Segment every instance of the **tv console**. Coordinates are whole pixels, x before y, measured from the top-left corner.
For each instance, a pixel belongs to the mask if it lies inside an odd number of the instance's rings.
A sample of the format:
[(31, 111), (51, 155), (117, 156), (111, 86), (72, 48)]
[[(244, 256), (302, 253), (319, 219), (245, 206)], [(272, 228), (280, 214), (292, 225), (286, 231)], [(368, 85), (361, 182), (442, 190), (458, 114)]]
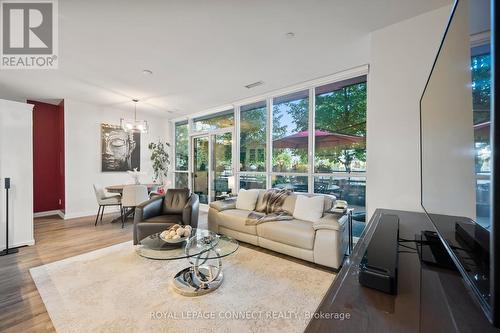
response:
[[(434, 227), (424, 213), (377, 209), (374, 213), (363, 234), (356, 245), (352, 254), (348, 257), (318, 308), (316, 313), (349, 313), (349, 319), (339, 320), (327, 319), (323, 316), (314, 316), (306, 328), (306, 332), (480, 332), (500, 332), (491, 325), (465, 286), (462, 277), (458, 272), (421, 261), (418, 252), (400, 247), (397, 274), (397, 295), (393, 295), (363, 286), (359, 283), (360, 265), (367, 249), (377, 229), (381, 226), (380, 222), (383, 215), (396, 215), (399, 220), (399, 239), (414, 240), (416, 235), (421, 238), (422, 231), (433, 231)], [(408, 246), (415, 247), (416, 243), (407, 242)]]

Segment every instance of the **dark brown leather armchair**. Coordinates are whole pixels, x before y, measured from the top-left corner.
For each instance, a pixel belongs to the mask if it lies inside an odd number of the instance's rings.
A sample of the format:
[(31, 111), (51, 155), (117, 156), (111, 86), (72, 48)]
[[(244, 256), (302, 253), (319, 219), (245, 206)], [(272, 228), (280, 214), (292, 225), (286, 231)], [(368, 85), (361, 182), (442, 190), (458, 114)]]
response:
[(168, 189), (165, 195), (155, 197), (143, 203), (136, 207), (134, 217), (133, 240), (135, 246), (139, 241), (150, 235), (167, 229), (174, 224), (190, 225), (194, 228), (198, 226), (199, 204), (199, 199), (197, 194), (190, 194), (189, 189)]

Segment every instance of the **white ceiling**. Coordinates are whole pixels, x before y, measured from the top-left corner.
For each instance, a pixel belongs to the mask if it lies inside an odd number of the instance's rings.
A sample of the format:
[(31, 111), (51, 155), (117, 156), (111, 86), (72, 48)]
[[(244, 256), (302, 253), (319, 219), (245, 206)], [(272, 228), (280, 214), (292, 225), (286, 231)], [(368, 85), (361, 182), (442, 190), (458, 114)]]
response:
[[(370, 32), (411, 17), (450, 4), (450, 0), (366, 0), (302, 1), (278, 0), (148, 1), (59, 0), (59, 70), (0, 70), (0, 91), (2, 96), (15, 96), (36, 99), (71, 98), (104, 106), (123, 106), (131, 104), (130, 100), (136, 97), (142, 100), (143, 108), (173, 117), (198, 111), (333, 73), (368, 61), (368, 36)], [(250, 90), (242, 86), (260, 80), (265, 84)], [(155, 73), (149, 76), (142, 74), (145, 67)], [(288, 38), (284, 35), (290, 31), (296, 34), (295, 38)]]

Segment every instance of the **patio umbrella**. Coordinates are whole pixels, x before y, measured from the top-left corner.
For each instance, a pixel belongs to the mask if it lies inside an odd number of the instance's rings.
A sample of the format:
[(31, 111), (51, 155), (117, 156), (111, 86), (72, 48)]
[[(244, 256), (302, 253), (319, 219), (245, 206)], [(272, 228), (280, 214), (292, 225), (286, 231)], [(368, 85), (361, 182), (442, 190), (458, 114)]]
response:
[[(366, 139), (362, 136), (344, 134), (328, 132), (329, 131), (316, 130), (314, 134), (315, 136), (315, 142), (316, 148), (330, 148), (342, 145), (349, 145), (353, 143), (363, 142)], [(279, 139), (273, 141), (273, 148), (291, 148), (308, 149), (308, 131), (302, 131), (295, 134)]]

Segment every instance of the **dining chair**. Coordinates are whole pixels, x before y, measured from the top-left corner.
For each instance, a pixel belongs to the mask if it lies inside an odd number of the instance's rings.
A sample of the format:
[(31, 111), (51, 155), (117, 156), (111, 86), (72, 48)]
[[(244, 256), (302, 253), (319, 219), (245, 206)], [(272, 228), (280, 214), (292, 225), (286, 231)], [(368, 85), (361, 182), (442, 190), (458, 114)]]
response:
[[(148, 188), (144, 185), (126, 185), (123, 190), (121, 201), (122, 205), (122, 228), (124, 227), (125, 219), (130, 213), (134, 211), (136, 206), (148, 200), (149, 200)], [(130, 208), (129, 212), (125, 212), (127, 208)]]
[(117, 193), (117, 194), (107, 192), (101, 185), (97, 184), (93, 184), (93, 186), (97, 202), (99, 206), (95, 222), (95, 226), (97, 225), (100, 215), (100, 220), (102, 224), (103, 213), (106, 206), (120, 206), (120, 212), (122, 213), (121, 195)]

